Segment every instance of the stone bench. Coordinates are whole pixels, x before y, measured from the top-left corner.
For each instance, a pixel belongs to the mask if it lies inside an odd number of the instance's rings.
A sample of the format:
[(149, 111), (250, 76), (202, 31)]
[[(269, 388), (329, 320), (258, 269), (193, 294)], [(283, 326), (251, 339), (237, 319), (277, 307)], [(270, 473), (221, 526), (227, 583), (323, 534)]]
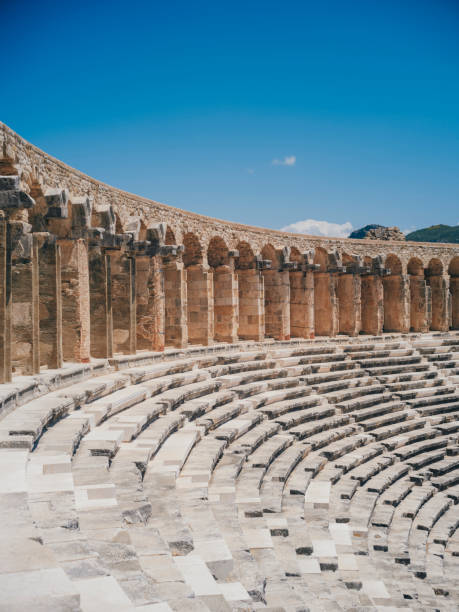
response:
[(50, 397), (49, 395), (29, 402), (17, 408), (0, 421), (0, 448), (32, 448), (45, 429), (53, 422), (61, 418), (74, 408), (73, 399), (65, 397)]

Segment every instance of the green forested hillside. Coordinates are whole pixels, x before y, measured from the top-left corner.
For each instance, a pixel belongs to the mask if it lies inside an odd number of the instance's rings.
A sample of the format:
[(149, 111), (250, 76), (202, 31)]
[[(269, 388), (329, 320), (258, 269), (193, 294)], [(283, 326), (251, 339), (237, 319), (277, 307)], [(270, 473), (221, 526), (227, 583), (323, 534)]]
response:
[(427, 242), (459, 243), (459, 226), (451, 226), (440, 224), (441, 225), (436, 225), (426, 228), (414, 231), (406, 235), (406, 239), (410, 241)]

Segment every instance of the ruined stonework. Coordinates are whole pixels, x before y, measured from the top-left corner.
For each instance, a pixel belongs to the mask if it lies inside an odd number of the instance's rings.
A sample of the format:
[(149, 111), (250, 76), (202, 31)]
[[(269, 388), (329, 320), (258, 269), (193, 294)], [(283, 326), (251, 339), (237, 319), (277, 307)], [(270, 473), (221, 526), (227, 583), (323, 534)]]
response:
[(459, 245), (334, 239), (287, 234), (206, 218), (142, 199), (98, 183), (41, 152), (2, 125), (0, 131), (0, 498), (0, 610), (11, 612), (36, 611), (210, 612), (380, 610), (458, 610), (459, 559)]
[(0, 123), (0, 209), (2, 213), (2, 334), (5, 339), (2, 356), (2, 380), (8, 381), (14, 373), (38, 372), (41, 366), (59, 367), (63, 361), (87, 362), (91, 357), (110, 357), (114, 354), (200, 344), (271, 338), (277, 340), (326, 336), (457, 329), (459, 317), (459, 247), (455, 245), (404, 243), (395, 228), (381, 228), (368, 232), (373, 241), (325, 238), (290, 234), (220, 221), (169, 207), (111, 188), (68, 167), (30, 145), (4, 125)]

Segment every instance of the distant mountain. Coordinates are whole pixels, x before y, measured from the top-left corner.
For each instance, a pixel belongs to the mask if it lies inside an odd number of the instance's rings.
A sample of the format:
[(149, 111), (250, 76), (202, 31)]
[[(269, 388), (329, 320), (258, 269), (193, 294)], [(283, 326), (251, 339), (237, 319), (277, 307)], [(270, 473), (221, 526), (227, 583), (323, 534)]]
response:
[(459, 225), (455, 226), (451, 226), (440, 224), (412, 232), (406, 235), (406, 240), (410, 241), (427, 242), (456, 243), (459, 243)]
[(405, 236), (398, 227), (387, 227), (376, 224), (370, 224), (358, 230), (353, 231), (349, 236), (349, 238), (378, 240), (405, 241)]
[(350, 233), (349, 238), (360, 239), (362, 239), (366, 237), (369, 230), (376, 229), (384, 227), (384, 226), (376, 224), (370, 224), (361, 228)]

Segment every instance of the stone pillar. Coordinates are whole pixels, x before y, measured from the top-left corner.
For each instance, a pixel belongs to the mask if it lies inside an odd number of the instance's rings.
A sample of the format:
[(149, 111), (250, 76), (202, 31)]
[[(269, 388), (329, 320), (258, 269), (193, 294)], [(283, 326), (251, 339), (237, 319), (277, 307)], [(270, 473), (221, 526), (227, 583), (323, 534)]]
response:
[(339, 275), (337, 279), (337, 289), (339, 316), (339, 333), (351, 336), (355, 336), (359, 334), (361, 329), (361, 277), (359, 273), (352, 269), (348, 268), (346, 273)]
[(146, 350), (163, 351), (165, 339), (165, 306), (164, 281), (162, 267), (162, 258), (156, 254), (155, 256), (141, 256), (136, 258), (136, 287), (137, 333), (137, 349)]
[(113, 321), (113, 335), (114, 353), (135, 354), (136, 350), (136, 315), (135, 260), (134, 256), (123, 251), (110, 250), (111, 264), (112, 303)]
[(426, 282), (424, 276), (413, 274), (409, 276), (410, 280), (410, 331), (414, 332), (423, 333), (427, 332), (429, 329), (429, 325), (428, 321), (429, 317), (429, 297)]
[(263, 341), (265, 334), (265, 308), (264, 279), (263, 274), (260, 269), (252, 268), (247, 269), (239, 269), (237, 273), (238, 275), (239, 299), (239, 322), (238, 337), (242, 340), (248, 340)]
[(113, 330), (112, 307), (111, 274), (111, 260), (110, 255), (106, 253), (104, 248), (96, 244), (89, 247), (89, 276), (90, 298), (90, 334), (91, 356), (98, 358), (108, 358), (113, 357)]
[(373, 273), (361, 276), (361, 332), (365, 334), (374, 335), (379, 335), (383, 332), (384, 316), (384, 300), (383, 283), (381, 275)]
[(431, 330), (440, 331), (447, 331), (449, 327), (449, 276), (445, 275), (433, 275), (429, 277), (429, 284), (431, 289), (432, 303), (432, 313)]
[(62, 299), (61, 276), (61, 257), (60, 248), (54, 236), (47, 233), (33, 233), (35, 252), (38, 256), (39, 294), (39, 327), (40, 349), (40, 365), (53, 369), (62, 368), (63, 361), (62, 338)]
[[(13, 373), (21, 375), (29, 375), (39, 372), (39, 356), (36, 361), (36, 370), (34, 370), (33, 358), (34, 352), (34, 337), (39, 337), (38, 333), (34, 334), (34, 327), (38, 322), (38, 318), (35, 314), (34, 309), (38, 303), (38, 275), (34, 276), (33, 253), (32, 242), (33, 236), (30, 232), (31, 226), (23, 222), (12, 222), (13, 241), (12, 264), (12, 292), (13, 296), (12, 303), (12, 361)], [(39, 352), (39, 343), (37, 339), (37, 352)], [(33, 300), (36, 294), (37, 300)]]
[(238, 341), (238, 304), (239, 298), (238, 279), (235, 270), (234, 258), (239, 254), (235, 251), (229, 251), (229, 264), (217, 266), (214, 270), (214, 334), (216, 342), (226, 342), (233, 343)]
[(4, 383), (11, 382), (12, 378), (11, 347), (12, 306), (12, 259), (11, 228), (9, 222), (5, 217), (1, 216), (0, 219), (0, 321), (0, 383)]
[(383, 282), (384, 292), (384, 332), (393, 332), (408, 333), (410, 328), (410, 283), (408, 275), (390, 274), (384, 278)]
[(302, 264), (300, 270), (291, 270), (289, 274), (290, 288), (290, 329), (291, 337), (314, 338), (314, 270), (317, 266)]
[(188, 341), (192, 344), (212, 345), (214, 336), (214, 283), (213, 274), (211, 270), (202, 264), (193, 264), (186, 267), (187, 283), (187, 309)]
[[(19, 175), (0, 176), (0, 383), (12, 382), (12, 340), (13, 318), (12, 266), (13, 248), (13, 226), (22, 230), (26, 224), (11, 221), (15, 214), (24, 209), (29, 209), (35, 206), (34, 200), (26, 193), (19, 189)], [(30, 255), (31, 244), (29, 240), (28, 249)], [(31, 284), (28, 285), (30, 291)]]
[(263, 271), (265, 294), (265, 336), (280, 340), (286, 340), (290, 339), (290, 290), (289, 269), (265, 269)]
[(64, 239), (59, 241), (61, 249), (62, 271), (63, 346), (64, 361), (88, 362), (90, 358), (90, 316), (88, 251), (85, 239), (70, 240)]
[(338, 333), (339, 327), (339, 317), (337, 293), (337, 275), (334, 273), (324, 271), (314, 272), (314, 304), (315, 336), (334, 336)]
[(459, 329), (459, 276), (451, 276), (450, 279), (451, 305), (451, 328), (455, 330)]
[(188, 342), (187, 327), (187, 294), (186, 271), (181, 260), (181, 256), (177, 257), (177, 246), (170, 246), (175, 251), (163, 258), (164, 289), (165, 301), (165, 346), (172, 346), (178, 348), (182, 348), (186, 347)]

